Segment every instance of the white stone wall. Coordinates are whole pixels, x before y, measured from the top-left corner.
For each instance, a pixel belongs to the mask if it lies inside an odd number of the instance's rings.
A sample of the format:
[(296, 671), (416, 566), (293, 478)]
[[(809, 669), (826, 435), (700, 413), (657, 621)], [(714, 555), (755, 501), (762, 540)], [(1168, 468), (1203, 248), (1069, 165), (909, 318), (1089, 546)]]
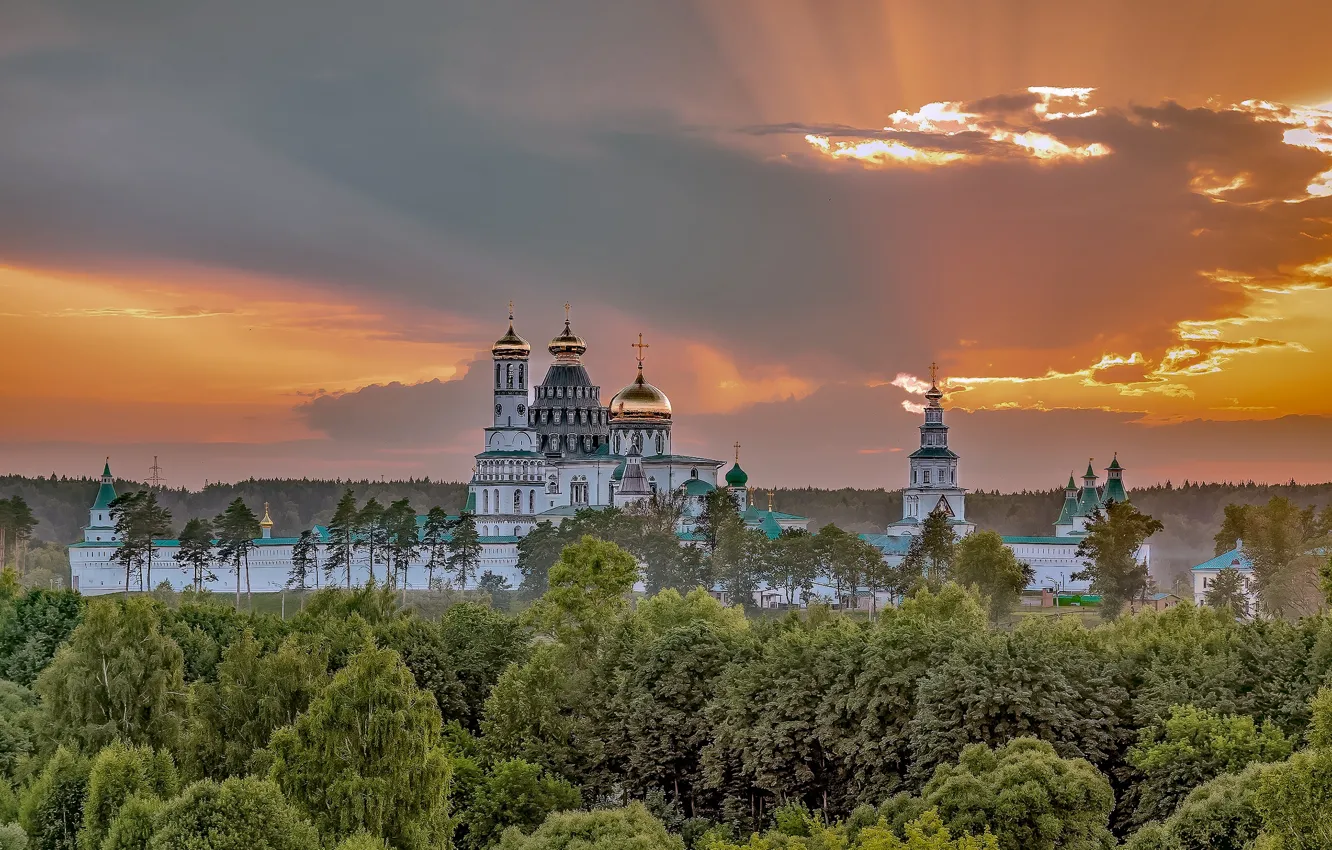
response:
[[(69, 550), (73, 586), (87, 596), (124, 591), (124, 569), (111, 561), (114, 547), (96, 548), (73, 547)], [(250, 588), (254, 592), (278, 592), (287, 586), (292, 546), (287, 544), (257, 546), (249, 555)], [(516, 588), (522, 579), (517, 569), (517, 545), (512, 543), (483, 543), (481, 559), (476, 574), (468, 584), (472, 587), (481, 574), (488, 571), (504, 576)], [(192, 570), (176, 565), (174, 546), (154, 549), (150, 581), (154, 587), (166, 580), (177, 591), (192, 586)], [(229, 564), (213, 564), (212, 571), (218, 579), (205, 585), (214, 592), (236, 592), (235, 568)], [(425, 589), (429, 586), (425, 555), (414, 560), (407, 568), (408, 589)], [(369, 561), (366, 553), (361, 553), (352, 562), (352, 585), (363, 585), (370, 577)], [(326, 585), (322, 567), (329, 561), (327, 544), (319, 546), (319, 586)], [(377, 559), (375, 578), (382, 583), (386, 575), (386, 565)], [(338, 574), (333, 583), (340, 586), (345, 584), (345, 571)], [(138, 590), (137, 578), (132, 582), (131, 590)]]

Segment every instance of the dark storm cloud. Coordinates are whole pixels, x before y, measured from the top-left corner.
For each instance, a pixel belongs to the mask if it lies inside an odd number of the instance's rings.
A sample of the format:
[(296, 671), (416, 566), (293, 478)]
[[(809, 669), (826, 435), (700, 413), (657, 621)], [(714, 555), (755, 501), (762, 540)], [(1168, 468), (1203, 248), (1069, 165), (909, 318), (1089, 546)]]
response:
[(395, 383), (368, 386), (349, 393), (322, 395), (299, 405), (295, 410), (311, 428), (335, 440), (353, 443), (414, 444), (435, 447), (475, 437), (486, 422), (491, 400), (488, 361), (469, 364), (464, 377), (449, 381), (436, 380), (410, 385)]

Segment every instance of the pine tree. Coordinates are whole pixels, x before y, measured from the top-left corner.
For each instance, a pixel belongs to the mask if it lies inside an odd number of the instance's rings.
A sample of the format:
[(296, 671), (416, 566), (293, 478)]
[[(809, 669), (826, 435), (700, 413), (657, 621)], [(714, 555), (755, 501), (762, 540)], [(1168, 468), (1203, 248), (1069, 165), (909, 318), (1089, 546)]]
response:
[(23, 555), (26, 542), (39, 522), (22, 496), (16, 495), (9, 499), (0, 501), (0, 568), (6, 563), (6, 540), (12, 540), (14, 544), (16, 566), (19, 576), (23, 574)]
[(237, 579), (236, 594), (236, 607), (239, 608), (242, 564), (244, 571), (247, 601), (252, 610), (252, 602), (248, 566), (248, 554), (256, 547), (255, 540), (261, 532), (258, 518), (240, 497), (236, 497), (215, 521), (219, 545), (219, 557), (226, 561), (233, 563)]
[(215, 581), (216, 577), (211, 570), (215, 558), (213, 532), (210, 521), (206, 519), (192, 518), (186, 524), (179, 537), (179, 544), (176, 556), (177, 563), (190, 568), (192, 573), (192, 585), (197, 592), (205, 583)]
[(125, 580), (124, 593), (128, 597), (132, 576), (137, 575), (141, 577), (145, 553), (144, 542), (137, 530), (139, 524), (140, 506), (147, 491), (136, 491), (121, 494), (110, 502), (109, 507), (115, 534), (120, 544), (111, 556), (112, 562), (119, 564), (125, 569)]
[(383, 554), (387, 548), (387, 530), (385, 524), (385, 508), (372, 496), (361, 509), (357, 516), (357, 528), (367, 550), (369, 565), (369, 581), (373, 583), (375, 579), (375, 569), (379, 553)]
[(357, 537), (358, 510), (355, 497), (351, 488), (347, 488), (337, 503), (333, 516), (328, 527), (330, 542), (326, 576), (331, 583), (339, 570), (344, 571), (346, 588), (352, 587), (352, 562), (359, 543)]
[(384, 523), (387, 538), (388, 558), (392, 572), (391, 584), (399, 580), (405, 592), (407, 585), (407, 572), (411, 561), (415, 558), (422, 548), (416, 520), (416, 513), (407, 498), (393, 501), (385, 512)]
[(140, 590), (144, 590), (145, 570), (148, 584), (151, 588), (151, 562), (156, 539), (163, 537), (170, 532), (171, 513), (157, 503), (156, 493), (141, 490), (120, 495), (110, 503), (110, 515), (121, 543), (111, 560), (124, 565), (126, 572), (125, 595), (129, 593), (131, 574), (139, 575)]
[(482, 549), (473, 514), (463, 512), (452, 526), (452, 534), (448, 544), (450, 566), (457, 573), (460, 590), (465, 589), (468, 577), (474, 575), (479, 564)]
[(429, 509), (423, 529), (423, 543), (429, 555), (426, 564), (427, 578), (427, 587), (433, 587), (435, 570), (445, 568), (447, 564), (446, 554), (451, 523), (444, 509), (438, 505)]
[(307, 589), (310, 576), (313, 575), (317, 586), (319, 569), (318, 558), (318, 541), (313, 530), (305, 530), (301, 534), (297, 542), (293, 545), (291, 567), (288, 576), (287, 587), (295, 588), (303, 591)]

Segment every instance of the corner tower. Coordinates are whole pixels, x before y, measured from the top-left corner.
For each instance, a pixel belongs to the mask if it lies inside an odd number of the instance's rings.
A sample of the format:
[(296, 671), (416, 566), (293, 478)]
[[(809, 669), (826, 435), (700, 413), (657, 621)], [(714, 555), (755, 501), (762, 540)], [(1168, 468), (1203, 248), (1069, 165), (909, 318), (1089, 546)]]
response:
[(94, 503), (90, 509), (89, 524), (84, 530), (84, 542), (109, 542), (117, 539), (112, 519), (110, 515), (110, 504), (117, 496), (114, 486), (112, 474), (109, 468), (109, 456), (105, 462), (100, 484)]

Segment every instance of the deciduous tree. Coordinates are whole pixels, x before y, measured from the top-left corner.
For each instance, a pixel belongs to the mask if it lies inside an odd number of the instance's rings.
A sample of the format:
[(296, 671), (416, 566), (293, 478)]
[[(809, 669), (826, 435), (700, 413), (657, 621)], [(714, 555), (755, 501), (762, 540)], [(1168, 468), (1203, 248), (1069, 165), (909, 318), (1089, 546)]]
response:
[(287, 801), (279, 788), (269, 781), (246, 777), (229, 779), (219, 782), (205, 780), (194, 783), (162, 808), (156, 819), (156, 828), (147, 850), (307, 850), (320, 846), (319, 835), (306, 819)]
[(441, 744), (441, 719), (432, 697), (416, 687), (411, 673), (395, 652), (369, 646), (353, 657), (294, 723), (274, 733), (271, 745), (274, 757), (272, 775), (285, 792), (309, 814), (324, 835), (338, 840), (362, 831), (384, 838), (394, 850), (424, 850), (438, 846), (448, 838), (450, 762)]
[(987, 600), (991, 620), (995, 622), (1012, 610), (1020, 598), (1021, 592), (1035, 577), (1030, 567), (1019, 562), (1011, 549), (1005, 545), (1001, 536), (993, 531), (979, 531), (963, 538), (958, 544), (953, 569), (954, 580), (965, 586), (975, 586)]
[(156, 604), (147, 598), (134, 598), (121, 603), (105, 602), (91, 606), (85, 618), (37, 680), (36, 687), (48, 710), (53, 731), (64, 741), (73, 742), (91, 753), (117, 739), (158, 749), (176, 744), (184, 705), (183, 663), (181, 650), (171, 638), (163, 634)]
[(1141, 593), (1146, 585), (1148, 574), (1146, 564), (1138, 561), (1138, 553), (1142, 545), (1149, 537), (1163, 529), (1162, 523), (1151, 516), (1141, 513), (1130, 503), (1109, 501), (1103, 510), (1097, 510), (1086, 526), (1086, 533), (1079, 543), (1076, 557), (1086, 559), (1087, 567), (1071, 576), (1076, 580), (1090, 580), (1092, 592), (1100, 595), (1100, 614), (1108, 620), (1118, 616), (1124, 605)]
[(685, 850), (681, 839), (668, 833), (662, 823), (651, 815), (641, 803), (634, 803), (622, 809), (602, 809), (586, 812), (566, 812), (553, 814), (529, 836), (516, 827), (508, 829), (497, 846), (498, 850), (630, 850)]

